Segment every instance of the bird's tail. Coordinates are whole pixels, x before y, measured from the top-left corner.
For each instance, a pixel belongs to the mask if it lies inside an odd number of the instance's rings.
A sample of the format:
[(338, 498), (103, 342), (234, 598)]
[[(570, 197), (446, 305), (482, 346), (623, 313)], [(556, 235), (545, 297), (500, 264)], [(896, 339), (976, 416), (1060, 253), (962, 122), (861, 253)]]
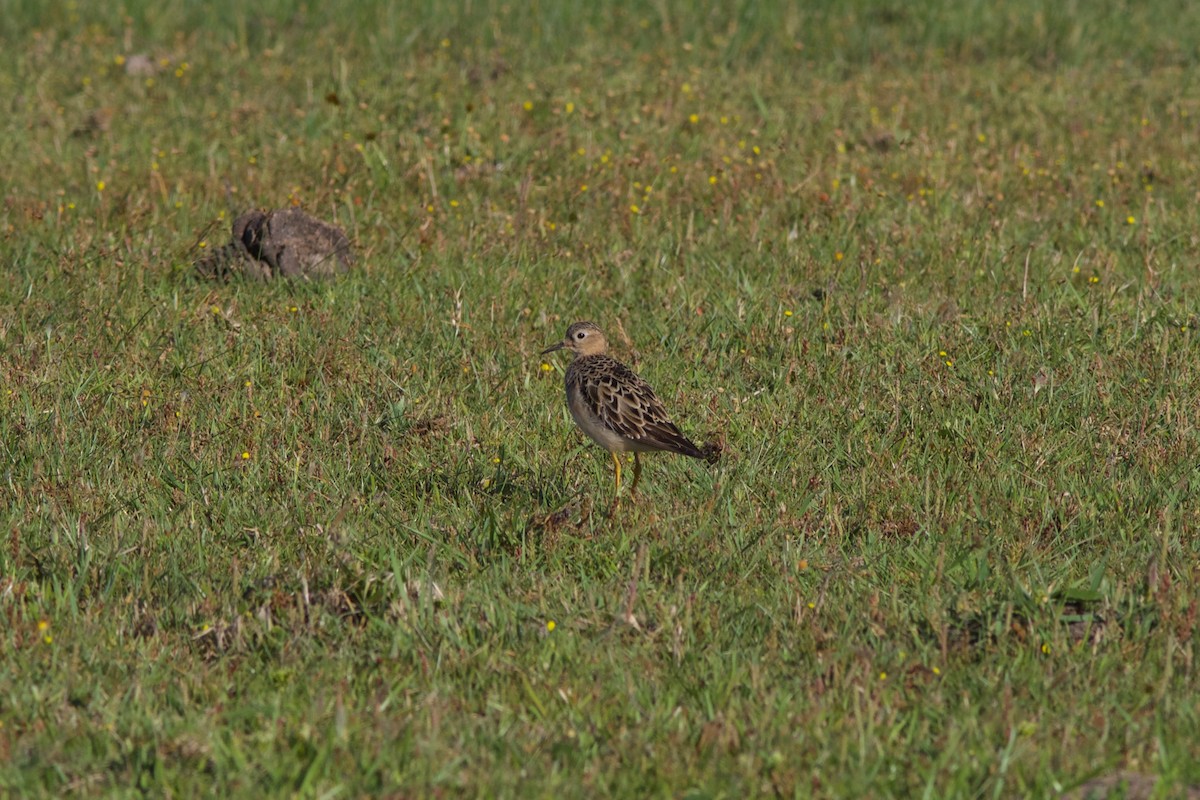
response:
[(705, 461), (709, 464), (714, 464), (718, 461), (723, 450), (721, 444), (711, 441), (702, 446), (698, 446), (684, 437), (677, 450), (680, 454)]

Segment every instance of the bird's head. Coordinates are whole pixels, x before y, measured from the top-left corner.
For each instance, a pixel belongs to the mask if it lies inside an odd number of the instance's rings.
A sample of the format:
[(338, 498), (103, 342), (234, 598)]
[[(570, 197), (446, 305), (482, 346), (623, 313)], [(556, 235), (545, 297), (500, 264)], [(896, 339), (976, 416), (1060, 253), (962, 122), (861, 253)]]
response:
[(574, 323), (569, 327), (563, 340), (542, 351), (543, 355), (562, 349), (568, 349), (578, 356), (595, 355), (606, 353), (607, 347), (607, 341), (601, 329), (592, 322), (582, 321)]

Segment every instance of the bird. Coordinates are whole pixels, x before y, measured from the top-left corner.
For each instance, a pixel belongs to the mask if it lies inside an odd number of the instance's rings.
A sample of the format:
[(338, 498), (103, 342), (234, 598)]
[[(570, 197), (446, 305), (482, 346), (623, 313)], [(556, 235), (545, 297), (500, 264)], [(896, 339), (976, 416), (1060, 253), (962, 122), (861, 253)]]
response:
[(631, 495), (635, 493), (641, 473), (640, 452), (666, 451), (699, 459), (711, 459), (712, 452), (701, 449), (686, 437), (670, 419), (663, 404), (649, 384), (627, 366), (607, 354), (608, 344), (603, 331), (594, 322), (580, 321), (570, 325), (563, 340), (543, 350), (542, 356), (565, 348), (575, 355), (564, 375), (567, 404), (574, 421), (585, 434), (610, 453), (614, 466), (615, 498), (619, 497), (621, 485), (621, 464), (617, 453), (630, 452), (634, 453), (634, 478), (629, 490)]

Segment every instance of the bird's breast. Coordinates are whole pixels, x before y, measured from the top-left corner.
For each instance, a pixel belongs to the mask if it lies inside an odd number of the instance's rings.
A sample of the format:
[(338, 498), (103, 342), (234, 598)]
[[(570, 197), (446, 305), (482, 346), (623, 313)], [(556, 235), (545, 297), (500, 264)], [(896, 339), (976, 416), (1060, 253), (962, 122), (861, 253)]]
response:
[(582, 390), (577, 386), (568, 386), (568, 407), (573, 418), (581, 430), (593, 440), (608, 451), (625, 451), (630, 449), (630, 441), (608, 428), (590, 406)]

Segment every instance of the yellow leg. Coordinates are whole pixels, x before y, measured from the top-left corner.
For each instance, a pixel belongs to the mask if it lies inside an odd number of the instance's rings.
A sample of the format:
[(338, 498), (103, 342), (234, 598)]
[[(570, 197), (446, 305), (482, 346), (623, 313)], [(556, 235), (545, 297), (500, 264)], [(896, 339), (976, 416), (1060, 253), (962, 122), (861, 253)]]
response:
[(634, 479), (629, 491), (632, 496), (635, 492), (640, 478), (641, 470), (641, 466), (639, 454), (635, 451), (634, 456), (635, 467), (634, 474)]
[(621, 480), (621, 466), (619, 458), (616, 452), (610, 452), (615, 468), (615, 489), (614, 496), (619, 495)]

